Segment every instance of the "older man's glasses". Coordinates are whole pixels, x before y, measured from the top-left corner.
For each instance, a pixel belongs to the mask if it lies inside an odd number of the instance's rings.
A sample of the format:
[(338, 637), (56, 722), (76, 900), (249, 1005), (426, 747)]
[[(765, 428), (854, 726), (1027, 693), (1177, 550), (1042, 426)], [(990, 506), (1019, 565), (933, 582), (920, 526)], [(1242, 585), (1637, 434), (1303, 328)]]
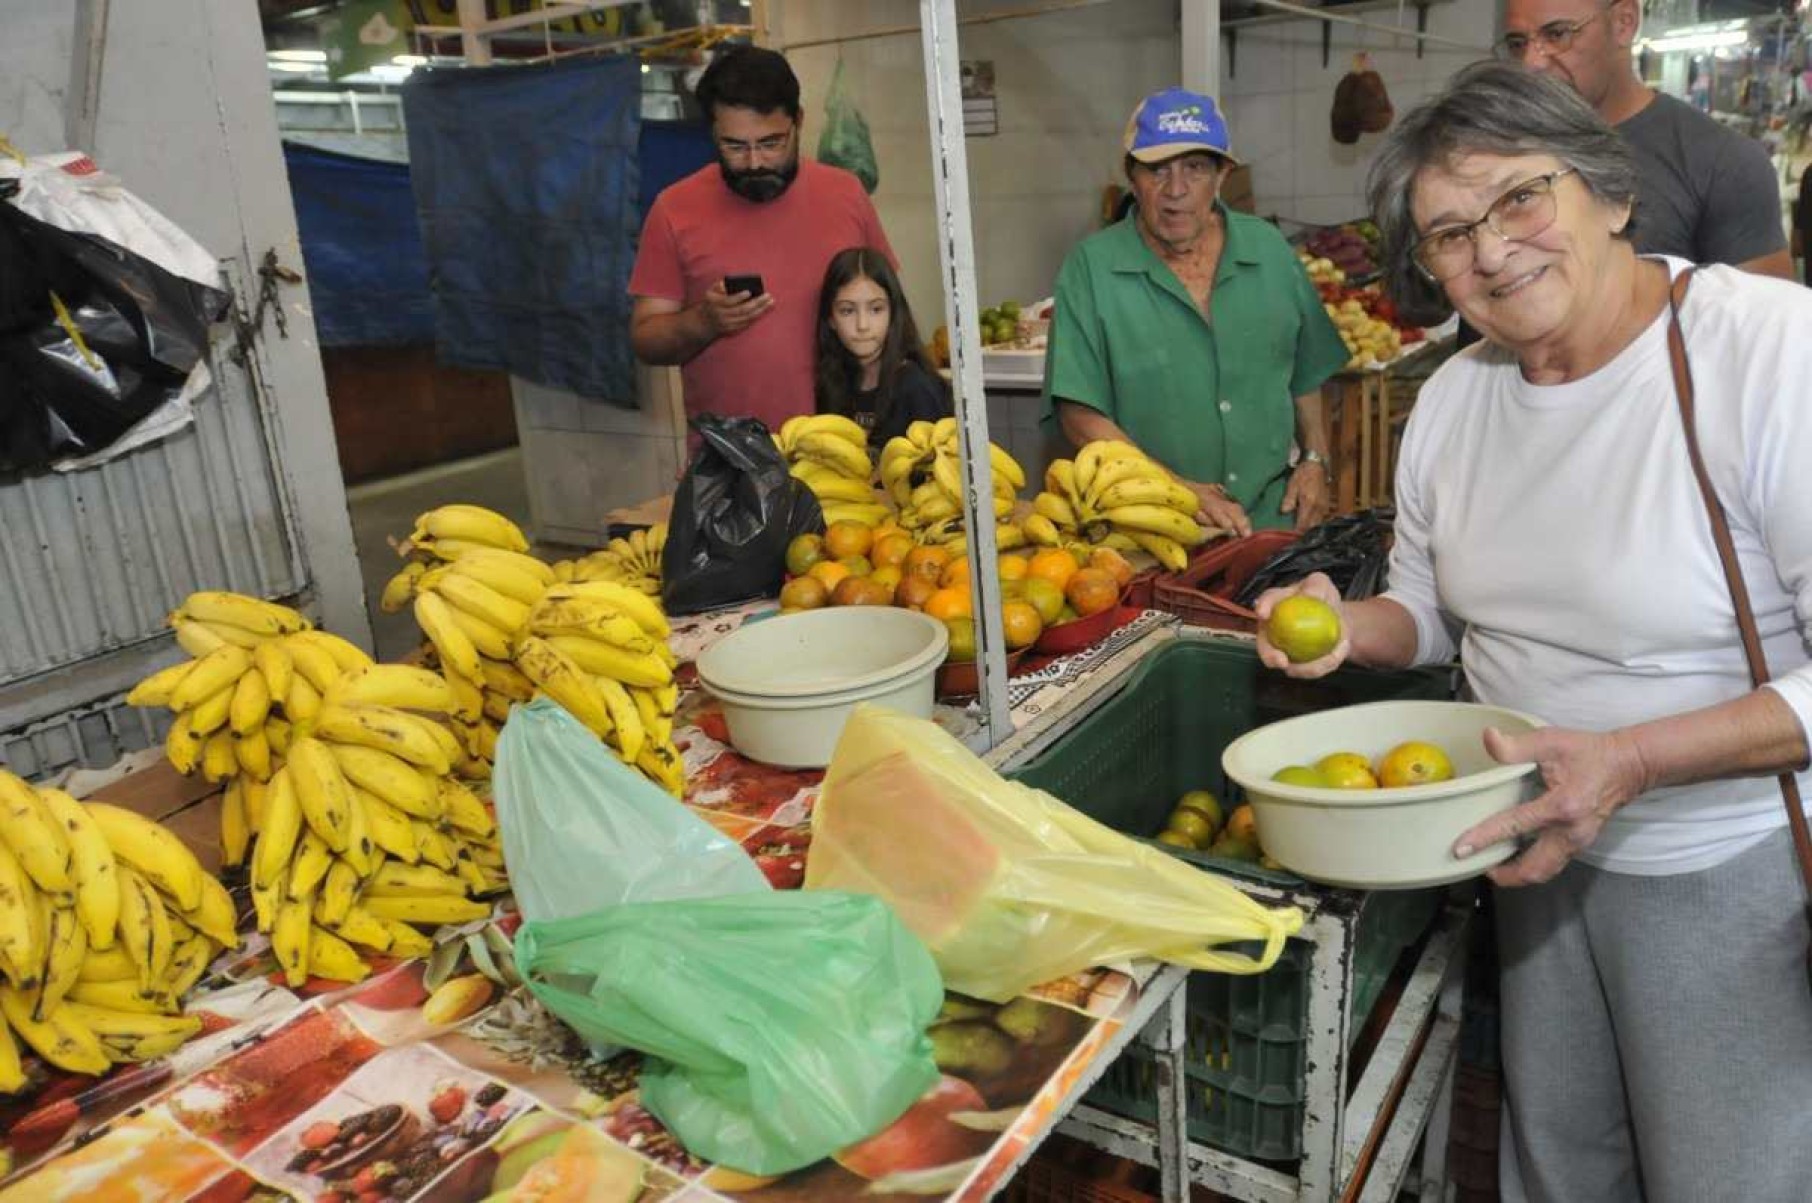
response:
[(1142, 164), (1140, 168), (1161, 185), (1168, 185), (1173, 178), (1179, 178), (1187, 185), (1192, 186), (1210, 181), (1216, 176), (1220, 165), (1218, 159), (1210, 155), (1193, 153), (1170, 159), (1156, 165)]
[(1540, 27), (1532, 33), (1507, 33), (1495, 44), (1495, 51), (1499, 58), (1512, 61), (1525, 61), (1532, 51), (1539, 49), (1544, 57), (1551, 57), (1567, 51), (1580, 31), (1609, 12), (1609, 6), (1577, 21), (1554, 21)]
[(1554, 187), (1556, 181), (1577, 169), (1565, 168), (1521, 182), (1500, 196), (1480, 219), (1469, 223), (1440, 228), (1423, 237), (1411, 249), (1411, 258), (1428, 278), (1437, 283), (1442, 283), (1469, 271), (1475, 263), (1478, 231), (1483, 225), (1507, 242), (1525, 241), (1542, 233), (1553, 223), (1557, 210)]

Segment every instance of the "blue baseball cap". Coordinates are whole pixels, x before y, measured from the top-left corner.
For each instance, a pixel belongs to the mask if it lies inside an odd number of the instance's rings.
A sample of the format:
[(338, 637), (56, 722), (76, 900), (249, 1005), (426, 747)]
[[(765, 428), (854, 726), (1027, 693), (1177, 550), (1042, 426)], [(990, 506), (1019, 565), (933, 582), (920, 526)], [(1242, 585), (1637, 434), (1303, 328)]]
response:
[(1152, 164), (1186, 153), (1207, 150), (1237, 165), (1239, 161), (1230, 151), (1226, 124), (1213, 99), (1205, 95), (1174, 87), (1149, 95), (1135, 109), (1124, 133), (1124, 150), (1141, 163)]

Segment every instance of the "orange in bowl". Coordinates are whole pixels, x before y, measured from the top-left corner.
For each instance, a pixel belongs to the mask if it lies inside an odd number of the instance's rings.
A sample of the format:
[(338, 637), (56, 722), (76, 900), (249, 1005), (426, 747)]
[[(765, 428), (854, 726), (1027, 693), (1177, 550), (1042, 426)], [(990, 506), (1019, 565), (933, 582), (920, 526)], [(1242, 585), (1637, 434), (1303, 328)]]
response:
[(1043, 632), (1044, 624), (1039, 612), (1029, 603), (1022, 601), (1009, 601), (1002, 606), (1002, 613), (1005, 641), (1010, 651), (1032, 646)]
[(843, 559), (856, 556), (866, 556), (873, 544), (873, 532), (871, 528), (858, 522), (844, 520), (831, 523), (824, 536), (824, 544), (827, 554), (834, 559)]
[(827, 591), (833, 591), (842, 580), (851, 575), (850, 568), (834, 560), (825, 560), (813, 565), (806, 574), (819, 580)]
[(949, 553), (941, 546), (927, 545), (913, 548), (908, 554), (903, 564), (906, 575), (926, 577), (935, 582), (941, 578), (946, 565), (950, 559)]
[(1046, 579), (1061, 589), (1065, 588), (1069, 580), (1078, 570), (1080, 566), (1076, 558), (1067, 551), (1059, 548), (1046, 548), (1034, 553), (1028, 565), (1028, 576)]
[(875, 540), (869, 557), (877, 569), (903, 566), (916, 545), (910, 536), (897, 531), (879, 537)]
[(924, 603), (924, 613), (934, 618), (946, 620), (957, 617), (972, 617), (973, 612), (970, 594), (966, 586), (959, 588), (942, 587)]
[(1107, 571), (1097, 568), (1081, 568), (1071, 575), (1065, 587), (1065, 596), (1078, 615), (1085, 618), (1112, 609), (1118, 601), (1120, 586)]

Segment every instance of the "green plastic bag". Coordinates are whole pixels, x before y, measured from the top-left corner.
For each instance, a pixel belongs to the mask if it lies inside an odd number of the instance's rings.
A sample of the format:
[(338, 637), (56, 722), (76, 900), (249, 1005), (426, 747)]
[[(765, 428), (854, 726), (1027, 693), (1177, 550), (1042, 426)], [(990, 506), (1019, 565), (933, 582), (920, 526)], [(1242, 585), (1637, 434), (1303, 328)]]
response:
[(593, 1044), (626, 1045), (647, 1054), (640, 1081), (641, 1101), (697, 1157), (757, 1175), (780, 1174), (810, 1164), (886, 1128), (939, 1079), (926, 1031), (943, 1001), (942, 982), (929, 953), (880, 900), (864, 895), (786, 891), (689, 901), (628, 904), (583, 917), (525, 924), (516, 937), (516, 962), (536, 998)]
[(746, 893), (770, 889), (766, 877), (745, 850), (614, 755), (591, 731), (552, 700), (541, 698), (513, 707), (498, 742), (492, 786), (506, 864), (518, 906), (526, 919), (545, 920), (588, 914), (616, 904)]
[(827, 94), (826, 105), (826, 124), (817, 149), (817, 157), (820, 162), (847, 170), (856, 176), (869, 194), (875, 193), (880, 178), (878, 163), (867, 122), (855, 104), (844, 81), (843, 61), (839, 59)]

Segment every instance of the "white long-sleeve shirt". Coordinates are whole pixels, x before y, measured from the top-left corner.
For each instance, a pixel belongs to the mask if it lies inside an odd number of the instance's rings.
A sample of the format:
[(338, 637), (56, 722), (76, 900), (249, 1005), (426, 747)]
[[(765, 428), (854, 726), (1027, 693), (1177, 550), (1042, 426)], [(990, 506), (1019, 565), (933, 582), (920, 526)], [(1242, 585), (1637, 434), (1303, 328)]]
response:
[[(1388, 596), (1407, 608), (1416, 623), (1418, 664), (1450, 659), (1457, 649), (1478, 699), (1527, 711), (1555, 725), (1598, 732), (1724, 702), (1751, 691), (1731, 601), (1689, 460), (1669, 365), (1666, 311), (1629, 346), (1589, 377), (1560, 385), (1530, 385), (1509, 353), (1482, 343), (1448, 361), (1423, 388), (1404, 435), (1396, 480), (1398, 513)], [(1805, 633), (1812, 630), (1812, 290), (1721, 266), (1696, 273), (1681, 317), (1695, 389), (1698, 441), (1730, 523), (1776, 690), (1812, 732), (1812, 672)], [(1787, 821), (1775, 779), (1761, 776), (1654, 790), (1618, 811), (1580, 859), (1618, 873), (1673, 874), (1710, 867), (1748, 848)], [(1812, 798), (1812, 772), (1799, 779)]]

